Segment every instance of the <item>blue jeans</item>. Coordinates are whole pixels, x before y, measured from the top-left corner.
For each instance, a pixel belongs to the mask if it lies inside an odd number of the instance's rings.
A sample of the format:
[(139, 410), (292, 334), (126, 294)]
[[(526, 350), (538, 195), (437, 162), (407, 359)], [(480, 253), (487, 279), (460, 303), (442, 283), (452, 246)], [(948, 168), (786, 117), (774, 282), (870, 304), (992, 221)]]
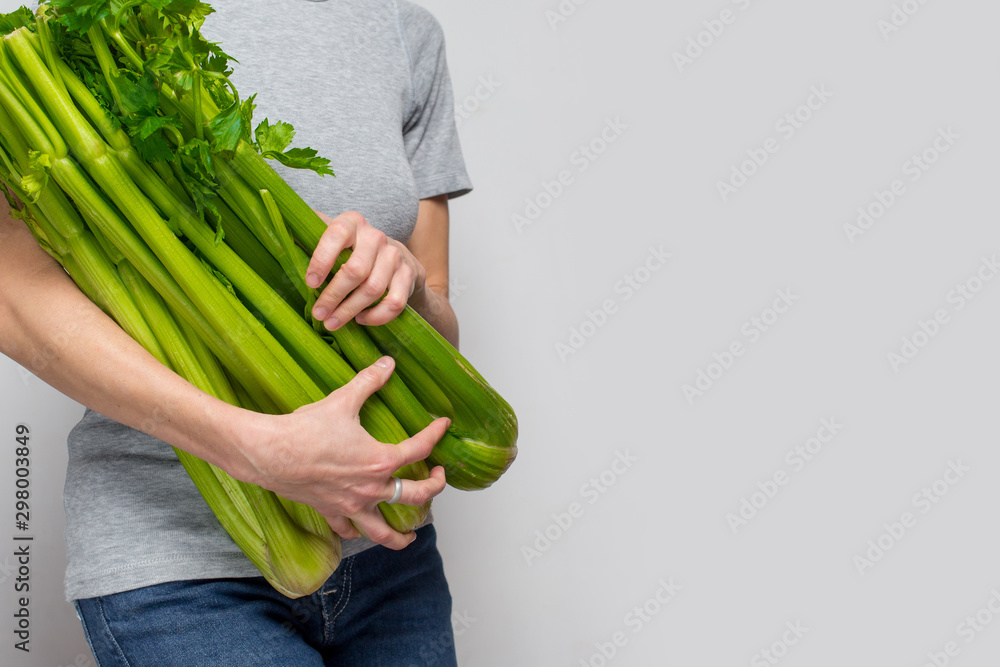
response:
[(432, 524), (418, 530), (418, 539), (400, 552), (377, 546), (343, 560), (334, 575), (314, 594), (294, 601), (279, 594), (261, 577), (170, 582), (121, 593), (74, 601), (89, 643), (100, 667), (201, 667), (316, 667), (324, 665), (396, 666), (456, 666), (451, 618), (451, 600)]

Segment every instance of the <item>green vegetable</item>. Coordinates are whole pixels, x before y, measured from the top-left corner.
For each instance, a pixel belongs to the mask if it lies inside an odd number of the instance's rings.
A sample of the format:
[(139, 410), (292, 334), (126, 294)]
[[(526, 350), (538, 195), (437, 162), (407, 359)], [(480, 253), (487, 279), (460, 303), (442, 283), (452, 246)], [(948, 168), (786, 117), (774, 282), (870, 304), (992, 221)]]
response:
[[(201, 389), (236, 406), (269, 413), (287, 413), (337, 390), (384, 353), (397, 358), (397, 373), (361, 410), (361, 423), (377, 440), (397, 444), (443, 415), (453, 423), (427, 462), (445, 466), (450, 485), (465, 489), (487, 488), (508, 468), (516, 453), (517, 423), (511, 408), (457, 351), (411, 309), (382, 327), (363, 327), (353, 322), (330, 334), (308, 314), (319, 292), (304, 285), (305, 266), (326, 225), (268, 164), (266, 159), (332, 176), (328, 161), (309, 148), (289, 148), (296, 134), (290, 124), (265, 120), (252, 129), (253, 96), (242, 99), (228, 78), (230, 57), (199, 34), (211, 7), (195, 0), (50, 0), (33, 15), (24, 7), (0, 19), (0, 173), (10, 204), (14, 195), (24, 203), (23, 210), (13, 209), (86, 294), (155, 357)], [(324, 582), (340, 562), (340, 542), (316, 511), (239, 480), (179, 450), (178, 457), (228, 533), (276, 589), (291, 597), (310, 594)], [(430, 507), (379, 504), (391, 527), (406, 532), (423, 522)], [(396, 471), (404, 479), (427, 479), (428, 466), (423, 461)]]

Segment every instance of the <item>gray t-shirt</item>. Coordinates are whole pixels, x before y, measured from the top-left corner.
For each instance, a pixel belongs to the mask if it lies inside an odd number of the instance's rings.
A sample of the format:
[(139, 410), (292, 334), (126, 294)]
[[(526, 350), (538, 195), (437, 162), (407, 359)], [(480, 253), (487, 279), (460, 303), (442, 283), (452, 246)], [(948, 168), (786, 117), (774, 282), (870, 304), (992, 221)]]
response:
[[(254, 120), (287, 121), (297, 128), (295, 146), (311, 146), (330, 159), (336, 178), (276, 167), (311, 207), (334, 216), (346, 210), (358, 210), (374, 225), (401, 242), (408, 239), (415, 223), (419, 199), (445, 194), (455, 197), (471, 190), (455, 129), (453, 100), (441, 28), (429, 12), (404, 0), (211, 0), (217, 13), (207, 19), (202, 33), (239, 61), (232, 77), (244, 98), (258, 92)], [(68, 600), (105, 595), (163, 582), (187, 579), (260, 576), (226, 534), (167, 444), (89, 410), (68, 437), (69, 459), (64, 495), (68, 562), (64, 588)], [(344, 541), (344, 557), (373, 546), (367, 539)]]

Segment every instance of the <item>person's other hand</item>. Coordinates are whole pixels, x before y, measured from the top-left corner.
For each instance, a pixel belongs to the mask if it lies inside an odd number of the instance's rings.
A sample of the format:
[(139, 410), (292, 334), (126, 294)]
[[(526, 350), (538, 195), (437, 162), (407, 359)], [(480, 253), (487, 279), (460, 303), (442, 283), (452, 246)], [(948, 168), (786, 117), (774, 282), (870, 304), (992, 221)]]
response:
[[(358, 373), (353, 380), (320, 401), (304, 406), (289, 415), (276, 416), (262, 415), (264, 440), (256, 450), (253, 465), (257, 472), (251, 481), (288, 499), (309, 505), (325, 517), (333, 530), (343, 538), (360, 537), (352, 521), (374, 542), (393, 549), (402, 549), (415, 539), (415, 534), (402, 534), (392, 529), (377, 508), (378, 502), (390, 500), (395, 489), (392, 474), (402, 466), (425, 459), (450, 425), (447, 418), (437, 419), (420, 432), (397, 445), (382, 443), (375, 439), (360, 425), (359, 412), (366, 399), (382, 387), (392, 374), (394, 363), (391, 357), (382, 357), (379, 361)], [(445, 488), (445, 470), (438, 465), (427, 480), (403, 480), (401, 504), (421, 506)]]
[(323, 322), (328, 330), (335, 330), (352, 319), (363, 325), (375, 326), (387, 323), (401, 313), (410, 297), (425, 289), (426, 270), (405, 245), (388, 237), (381, 231), (371, 226), (359, 212), (349, 211), (332, 218), (317, 212), (327, 225), (308, 265), (306, 283), (312, 289), (318, 288), (329, 275), (340, 253), (347, 248), (352, 248), (351, 257), (336, 273), (317, 299), (312, 310), (313, 317)]

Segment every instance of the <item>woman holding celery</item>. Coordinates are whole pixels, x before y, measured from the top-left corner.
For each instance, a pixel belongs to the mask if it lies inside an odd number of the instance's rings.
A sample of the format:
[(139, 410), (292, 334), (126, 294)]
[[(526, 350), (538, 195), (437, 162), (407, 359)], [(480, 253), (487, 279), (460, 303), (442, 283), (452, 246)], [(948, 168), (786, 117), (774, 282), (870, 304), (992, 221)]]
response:
[[(0, 212), (0, 350), (89, 408), (71, 436), (65, 496), (68, 546), (67, 597), (75, 602), (99, 664), (170, 664), (187, 665), (454, 664), (450, 625), (450, 599), (430, 524), (406, 536), (391, 529), (374, 506), (398, 495), (390, 474), (403, 465), (424, 459), (448, 425), (441, 419), (400, 445), (379, 444), (357, 424), (358, 409), (393, 373), (388, 356), (324, 400), (283, 416), (257, 414), (212, 399), (159, 364), (81, 294), (20, 223)], [(453, 105), (440, 28), (428, 13), (406, 2), (217, 1), (203, 32), (241, 61), (232, 77), (241, 89), (258, 93), (255, 117), (289, 120), (310, 145), (333, 160), (337, 180), (286, 170), (280, 173), (314, 209), (336, 213), (310, 262), (305, 281), (314, 288), (326, 280), (341, 249), (353, 248), (352, 260), (330, 281), (311, 313), (332, 330), (353, 319), (374, 326), (396, 317), (407, 302), (455, 344), (458, 329), (448, 301), (448, 198), (470, 190), (452, 120)], [(343, 562), (331, 579), (314, 595), (291, 601), (270, 588), (220, 527), (168, 446), (176, 446), (245, 480), (316, 508), (344, 540)], [(426, 481), (405, 480), (398, 502), (419, 506), (444, 489), (444, 471), (437, 467)], [(87, 322), (73, 342), (46, 365), (34, 367), (66, 321)]]

